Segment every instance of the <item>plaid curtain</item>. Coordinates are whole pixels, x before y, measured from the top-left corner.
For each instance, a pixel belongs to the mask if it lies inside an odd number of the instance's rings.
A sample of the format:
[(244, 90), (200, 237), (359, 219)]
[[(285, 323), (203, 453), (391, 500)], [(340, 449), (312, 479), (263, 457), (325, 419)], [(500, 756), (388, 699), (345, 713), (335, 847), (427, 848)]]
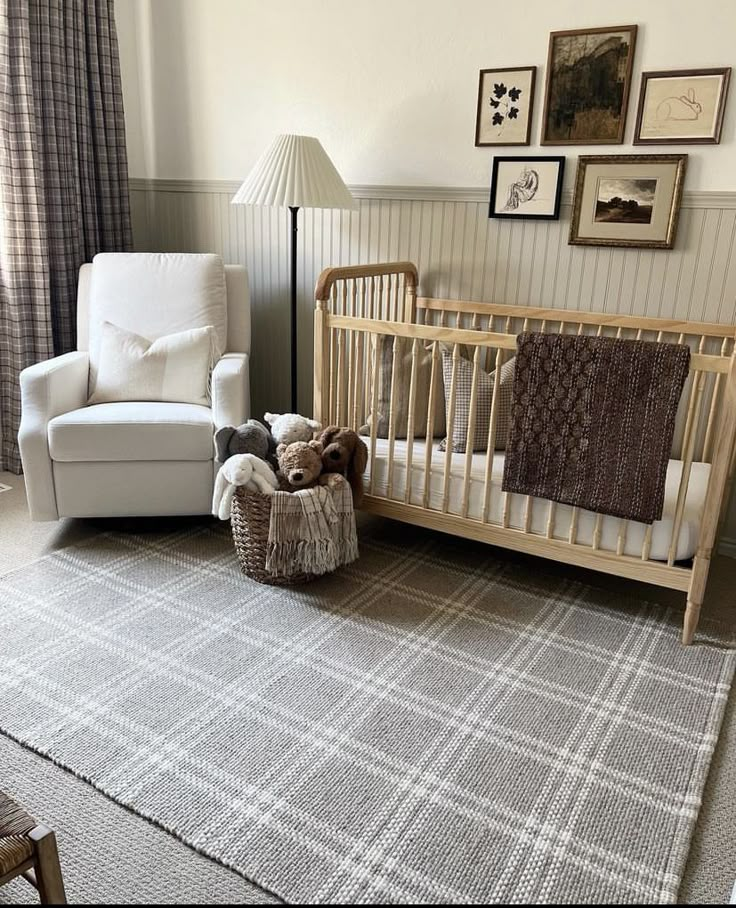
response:
[(76, 291), (79, 266), (100, 251), (126, 251), (132, 247), (130, 223), (124, 120), (113, 0), (0, 0), (0, 436), (0, 468), (20, 472), (17, 436), (20, 414), (19, 372), (32, 363), (76, 348)]

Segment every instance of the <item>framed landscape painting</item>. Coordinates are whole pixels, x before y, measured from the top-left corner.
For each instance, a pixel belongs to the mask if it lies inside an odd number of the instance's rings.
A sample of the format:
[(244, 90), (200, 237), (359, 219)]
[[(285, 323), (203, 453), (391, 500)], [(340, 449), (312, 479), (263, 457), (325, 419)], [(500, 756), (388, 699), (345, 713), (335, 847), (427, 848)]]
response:
[(565, 161), (565, 157), (502, 157), (496, 156), (493, 163), (489, 217), (522, 219), (527, 218), (555, 220), (559, 218), (560, 203)]
[(687, 155), (652, 155), (580, 156), (576, 177), (569, 244), (655, 248), (672, 248), (675, 241)]
[(648, 72), (642, 73), (642, 78), (634, 139), (634, 144), (719, 144), (724, 112), (730, 78), (731, 68), (722, 68)]
[(480, 70), (476, 122), (475, 145), (479, 147), (499, 145), (529, 145), (535, 86), (536, 66), (522, 68), (488, 69)]
[(541, 145), (602, 144), (620, 144), (623, 140), (637, 30), (636, 25), (552, 32), (550, 36)]

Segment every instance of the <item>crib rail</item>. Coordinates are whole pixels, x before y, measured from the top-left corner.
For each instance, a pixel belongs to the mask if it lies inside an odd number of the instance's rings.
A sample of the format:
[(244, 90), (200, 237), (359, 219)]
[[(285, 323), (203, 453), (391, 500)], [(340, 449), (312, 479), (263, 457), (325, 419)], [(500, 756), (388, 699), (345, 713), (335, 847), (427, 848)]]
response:
[[(329, 269), (318, 283), (315, 319), (315, 413), (320, 422), (348, 425), (369, 435), (370, 461), (367, 508), (386, 515), (564, 561), (691, 592), (705, 583), (697, 562), (707, 565), (736, 464), (736, 343), (732, 326), (417, 297), (417, 271), (410, 263)], [(498, 437), (502, 365), (513, 356), (520, 331), (632, 338), (689, 344), (691, 351), (690, 373), (681, 398), (672, 456), (682, 462), (665, 556), (652, 557), (653, 528), (620, 520), (612, 543), (610, 518), (594, 517), (577, 509), (504, 491), (500, 488)], [(695, 473), (702, 480), (704, 463), (710, 466), (694, 564), (678, 562), (678, 549), (689, 510), (688, 494)], [(489, 417), (483, 446), (479, 446), (477, 434), (480, 376), (493, 372)], [(461, 381), (468, 401), (467, 420), (458, 404)], [(458, 452), (450, 441), (461, 431), (465, 438)], [(438, 413), (444, 413), (445, 433), (437, 432)], [(444, 453), (437, 453), (442, 434), (448, 439)]]

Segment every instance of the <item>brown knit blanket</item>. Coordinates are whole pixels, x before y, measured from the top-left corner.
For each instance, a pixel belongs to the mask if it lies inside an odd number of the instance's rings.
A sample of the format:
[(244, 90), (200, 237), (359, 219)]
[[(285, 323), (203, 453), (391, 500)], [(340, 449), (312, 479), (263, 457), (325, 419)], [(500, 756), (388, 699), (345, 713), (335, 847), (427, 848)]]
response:
[(526, 333), (519, 335), (513, 391), (512, 423), (506, 451), (503, 490), (544, 498), (601, 513), (648, 523), (662, 517), (666, 476), (679, 400), (689, 371), (690, 349), (685, 345), (596, 337)]

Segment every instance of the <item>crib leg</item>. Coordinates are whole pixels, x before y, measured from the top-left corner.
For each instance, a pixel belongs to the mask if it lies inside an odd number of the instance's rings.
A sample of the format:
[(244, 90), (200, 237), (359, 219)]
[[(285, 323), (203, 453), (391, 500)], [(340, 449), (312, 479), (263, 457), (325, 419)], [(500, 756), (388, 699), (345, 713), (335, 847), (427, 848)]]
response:
[(686, 609), (683, 627), (682, 642), (686, 646), (691, 644), (698, 625), (701, 607), (701, 604), (697, 603), (691, 599), (688, 599)]
[(693, 573), (689, 588), (683, 628), (682, 643), (687, 646), (692, 643), (699, 621), (700, 612), (704, 597), (710, 565), (710, 556), (696, 555), (693, 564)]

